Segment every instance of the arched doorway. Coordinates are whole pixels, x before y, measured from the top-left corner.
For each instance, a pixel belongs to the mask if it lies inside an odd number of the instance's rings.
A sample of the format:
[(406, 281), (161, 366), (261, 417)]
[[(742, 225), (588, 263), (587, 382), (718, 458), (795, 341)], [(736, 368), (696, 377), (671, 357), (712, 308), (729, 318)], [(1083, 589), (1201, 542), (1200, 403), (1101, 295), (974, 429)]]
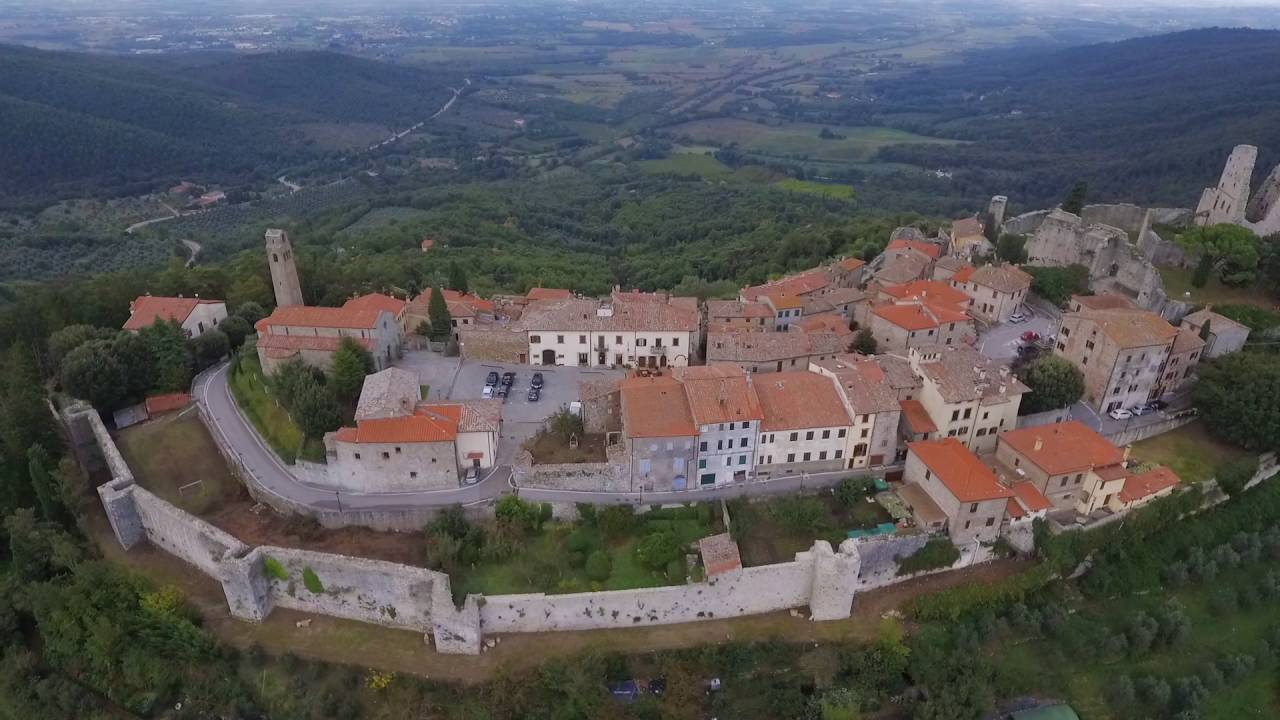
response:
[(556, 352), (552, 349), (546, 349), (542, 351), (542, 365), (555, 365), (556, 357)]

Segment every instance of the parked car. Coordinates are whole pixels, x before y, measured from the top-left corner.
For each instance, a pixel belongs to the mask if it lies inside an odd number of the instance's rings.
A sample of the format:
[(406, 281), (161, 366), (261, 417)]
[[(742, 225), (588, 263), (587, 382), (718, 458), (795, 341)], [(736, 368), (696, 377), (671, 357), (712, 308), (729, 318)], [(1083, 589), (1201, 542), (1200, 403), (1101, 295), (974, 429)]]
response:
[(1116, 408), (1108, 413), (1109, 417), (1115, 420), (1125, 420), (1130, 419), (1133, 415), (1131, 411), (1121, 408)]
[(1015, 352), (1020, 356), (1033, 356), (1040, 350), (1036, 347), (1031, 345), (1018, 345)]
[(496, 386), (499, 382), (499, 374), (495, 371), (491, 371), (487, 374), (485, 383), (487, 387), (491, 387)]
[(1023, 323), (1027, 318), (1026, 315), (1021, 312), (1013, 312), (1009, 317), (1008, 321), (1013, 324)]
[(1020, 339), (1026, 343), (1033, 343), (1039, 341), (1041, 338), (1040, 334), (1034, 331), (1027, 331), (1021, 334)]
[(509, 391), (510, 385), (506, 384), (501, 384), (496, 388), (496, 393), (497, 397), (505, 399), (509, 395)]
[(504, 373), (501, 378), (501, 384), (508, 387), (513, 384), (516, 376), (515, 372), (508, 371)]
[(532, 374), (531, 383), (531, 387), (540, 390), (544, 385), (544, 381), (542, 372), (536, 372)]
[(1141, 416), (1155, 412), (1156, 408), (1149, 404), (1137, 406), (1129, 409), (1134, 416)]
[(463, 482), (464, 487), (474, 485), (479, 481), (478, 469), (474, 467), (468, 467), (464, 475)]
[(482, 399), (492, 399), (494, 396), (494, 385), (486, 385), (482, 392)]
[(540, 398), (540, 392), (539, 388), (535, 386), (529, 389), (527, 398), (529, 402), (537, 402)]

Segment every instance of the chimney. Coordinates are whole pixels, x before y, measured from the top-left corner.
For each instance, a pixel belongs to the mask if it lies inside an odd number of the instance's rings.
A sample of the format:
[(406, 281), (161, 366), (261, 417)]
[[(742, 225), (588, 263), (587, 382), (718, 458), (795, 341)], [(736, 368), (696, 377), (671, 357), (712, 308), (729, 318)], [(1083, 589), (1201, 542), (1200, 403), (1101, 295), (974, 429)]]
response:
[(1041, 436), (1037, 436), (1034, 445), (1034, 451), (1040, 451), (1043, 447), (1043, 440)]
[(1123, 450), (1123, 460), (1127, 462), (1129, 460), (1132, 448), (1132, 445), (1126, 445)]

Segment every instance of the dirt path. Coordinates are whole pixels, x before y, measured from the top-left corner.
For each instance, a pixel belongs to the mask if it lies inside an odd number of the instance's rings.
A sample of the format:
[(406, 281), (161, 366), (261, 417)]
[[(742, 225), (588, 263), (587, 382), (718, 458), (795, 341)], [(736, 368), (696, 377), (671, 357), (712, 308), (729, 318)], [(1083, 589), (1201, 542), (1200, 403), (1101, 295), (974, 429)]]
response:
[[(631, 629), (497, 635), (498, 647), (476, 657), (436, 654), (425, 639), (416, 633), (281, 609), (275, 609), (265, 622), (253, 625), (230, 617), (220, 585), (175, 558), (146, 544), (126, 553), (118, 546), (99, 508), (87, 521), (88, 530), (107, 558), (142, 573), (156, 582), (180, 587), (204, 619), (207, 628), (225, 642), (244, 649), (256, 643), (272, 654), (288, 653), (329, 662), (384, 669), (436, 679), (475, 683), (487, 681), (499, 668), (524, 669), (534, 667), (551, 658), (575, 655), (594, 648), (631, 654), (743, 640), (758, 641), (776, 639), (791, 642), (825, 642), (871, 639), (884, 613), (901, 608), (918, 595), (970, 582), (993, 583), (1027, 566), (1023, 561), (1000, 561), (947, 574), (929, 576), (856, 596), (852, 616), (848, 620), (817, 623), (782, 612), (741, 618)], [(310, 620), (309, 627), (298, 628), (297, 621)]]

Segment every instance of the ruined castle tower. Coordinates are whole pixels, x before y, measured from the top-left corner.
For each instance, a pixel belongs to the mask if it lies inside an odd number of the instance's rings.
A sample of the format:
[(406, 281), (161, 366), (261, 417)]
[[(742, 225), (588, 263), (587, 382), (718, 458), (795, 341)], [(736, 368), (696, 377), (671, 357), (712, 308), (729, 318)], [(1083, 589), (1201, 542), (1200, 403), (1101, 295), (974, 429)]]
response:
[(1204, 226), (1222, 223), (1242, 224), (1245, 218), (1246, 206), (1249, 200), (1251, 180), (1258, 153), (1257, 147), (1250, 145), (1239, 145), (1234, 148), (1228, 159), (1216, 188), (1205, 188), (1196, 210), (1195, 217), (1196, 224)]
[(992, 237), (999, 237), (1006, 213), (1008, 202), (1007, 196), (997, 195), (991, 198), (988, 208), (988, 221), (991, 225), (993, 232)]
[(283, 229), (267, 229), (265, 236), (265, 241), (276, 302), (277, 307), (299, 306), (304, 304), (296, 263), (289, 238)]

